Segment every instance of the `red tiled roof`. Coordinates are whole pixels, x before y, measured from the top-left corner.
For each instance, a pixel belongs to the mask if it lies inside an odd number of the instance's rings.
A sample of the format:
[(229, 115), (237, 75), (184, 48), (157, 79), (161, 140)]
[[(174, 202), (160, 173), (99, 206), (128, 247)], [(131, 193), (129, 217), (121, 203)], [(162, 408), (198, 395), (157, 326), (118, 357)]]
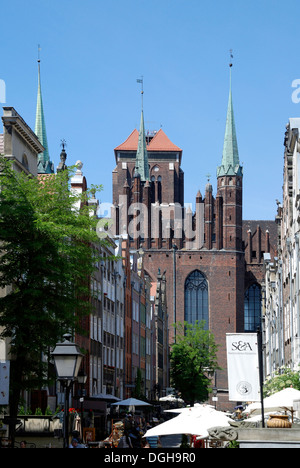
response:
[[(181, 152), (182, 150), (177, 146), (171, 142), (171, 141), (163, 131), (161, 128), (152, 139), (147, 146), (147, 150), (155, 152), (156, 151), (172, 151)], [(139, 133), (136, 128), (123, 143), (115, 148), (115, 151), (137, 151)]]
[(148, 151), (175, 151), (180, 152), (182, 151), (179, 147), (172, 143), (170, 139), (167, 136), (161, 128), (156, 134), (147, 147)]
[(137, 129), (134, 129), (132, 133), (129, 136), (122, 144), (115, 148), (115, 151), (122, 150), (133, 151), (137, 151), (139, 133)]

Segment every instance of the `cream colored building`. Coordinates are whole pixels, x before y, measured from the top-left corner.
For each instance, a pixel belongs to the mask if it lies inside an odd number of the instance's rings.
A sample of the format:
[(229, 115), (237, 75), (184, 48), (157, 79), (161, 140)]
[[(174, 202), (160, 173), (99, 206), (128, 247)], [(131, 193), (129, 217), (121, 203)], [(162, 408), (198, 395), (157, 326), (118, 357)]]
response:
[[(3, 125), (3, 132), (0, 136), (0, 153), (13, 162), (13, 168), (20, 173), (22, 171), (37, 177), (37, 162), (38, 154), (44, 150), (36, 135), (23, 119), (13, 107), (4, 107), (2, 119)], [(9, 346), (7, 342), (2, 340), (0, 343), (0, 361), (5, 361), (9, 359)], [(8, 286), (0, 291), (0, 295), (2, 296), (8, 293), (10, 286)]]
[(2, 119), (3, 125), (3, 134), (0, 135), (0, 153), (3, 154), (8, 159), (12, 160), (14, 165), (15, 170), (20, 171), (37, 176), (37, 157), (40, 152), (43, 151), (43, 147), (35, 134), (13, 107), (4, 107)]
[(266, 288), (265, 301), (265, 332), (266, 354), (266, 375), (273, 375), (275, 370), (283, 366), (287, 366), (296, 371), (300, 364), (300, 324), (299, 301), (300, 284), (299, 279), (300, 274), (299, 267), (300, 199), (300, 118), (290, 118), (286, 128), (284, 143), (283, 195), (282, 203), (278, 203), (278, 211), (276, 219), (278, 226), (278, 257), (273, 263), (266, 253), (265, 255)]

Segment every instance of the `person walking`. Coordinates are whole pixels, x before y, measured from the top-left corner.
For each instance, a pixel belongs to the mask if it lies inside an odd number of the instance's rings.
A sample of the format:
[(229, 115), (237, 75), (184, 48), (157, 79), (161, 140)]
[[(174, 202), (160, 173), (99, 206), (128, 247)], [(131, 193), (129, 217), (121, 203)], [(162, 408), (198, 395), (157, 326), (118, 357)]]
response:
[(133, 448), (133, 447), (130, 436), (129, 435), (127, 431), (124, 431), (124, 433), (122, 437), (121, 437), (117, 448)]

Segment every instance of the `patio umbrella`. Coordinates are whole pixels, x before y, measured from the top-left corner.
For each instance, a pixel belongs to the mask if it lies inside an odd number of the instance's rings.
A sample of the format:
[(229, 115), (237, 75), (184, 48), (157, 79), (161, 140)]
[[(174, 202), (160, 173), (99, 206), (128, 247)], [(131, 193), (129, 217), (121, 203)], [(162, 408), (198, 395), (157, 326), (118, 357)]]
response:
[(120, 406), (153, 406), (148, 403), (144, 401), (139, 400), (134, 398), (127, 398), (129, 399), (119, 401), (115, 403), (112, 404), (113, 407), (113, 405)]
[(180, 434), (196, 435), (204, 437), (208, 437), (208, 430), (213, 427), (219, 426), (224, 427), (230, 426), (229, 422), (230, 418), (223, 413), (208, 407), (206, 408), (198, 408), (194, 411), (193, 408), (188, 408), (189, 412), (182, 413), (178, 416), (147, 431), (144, 437), (145, 437)]
[(140, 406), (138, 407), (147, 406), (153, 406), (148, 403), (144, 401), (139, 400), (134, 398), (128, 398), (128, 399), (117, 402), (112, 404), (112, 406), (127, 406), (129, 407), (129, 411), (135, 412), (135, 407)]
[[(290, 411), (293, 416), (294, 410), (294, 401), (300, 399), (300, 391), (293, 388), (287, 388), (274, 394), (264, 399), (264, 407), (269, 411)], [(248, 413), (252, 415), (261, 413), (261, 408), (260, 403), (251, 403), (246, 409), (243, 413)]]
[(180, 403), (184, 403), (184, 402), (181, 398), (177, 397), (174, 395), (170, 395), (163, 397), (159, 398), (159, 401), (162, 402), (169, 402)]
[(107, 394), (100, 393), (95, 395), (94, 395), (89, 398), (96, 399), (110, 401), (122, 401), (117, 397), (113, 395), (109, 394)]

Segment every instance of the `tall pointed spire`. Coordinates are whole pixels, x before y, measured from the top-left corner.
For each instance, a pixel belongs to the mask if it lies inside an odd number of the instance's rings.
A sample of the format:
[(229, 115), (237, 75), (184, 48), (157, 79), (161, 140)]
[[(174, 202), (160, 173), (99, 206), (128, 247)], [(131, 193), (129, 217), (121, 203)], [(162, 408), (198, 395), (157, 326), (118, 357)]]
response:
[(142, 84), (142, 88), (141, 92), (142, 98), (142, 103), (141, 116), (139, 133), (138, 146), (136, 157), (135, 170), (135, 174), (140, 176), (142, 182), (145, 182), (150, 179), (149, 174), (149, 169), (148, 156), (146, 142), (145, 130), (144, 125), (143, 102), (143, 93), (144, 95), (143, 86), (143, 78), (136, 81)]
[[(38, 87), (37, 100), (36, 113), (35, 132), (44, 148), (45, 148), (44, 152), (38, 155), (38, 173), (42, 174), (47, 173), (49, 174), (54, 173), (54, 166), (50, 159), (49, 154), (47, 137), (43, 106), (41, 87), (40, 64), (40, 56), (38, 53)], [(38, 50), (40, 52), (40, 46)]]
[(236, 132), (234, 116), (232, 97), (232, 76), (231, 78), (232, 63), (230, 63), (230, 86), (228, 103), (226, 123), (224, 142), (223, 149), (222, 162), (221, 166), (217, 170), (217, 176), (219, 177), (227, 175), (238, 175), (242, 176), (243, 172), (242, 168), (240, 165)]

